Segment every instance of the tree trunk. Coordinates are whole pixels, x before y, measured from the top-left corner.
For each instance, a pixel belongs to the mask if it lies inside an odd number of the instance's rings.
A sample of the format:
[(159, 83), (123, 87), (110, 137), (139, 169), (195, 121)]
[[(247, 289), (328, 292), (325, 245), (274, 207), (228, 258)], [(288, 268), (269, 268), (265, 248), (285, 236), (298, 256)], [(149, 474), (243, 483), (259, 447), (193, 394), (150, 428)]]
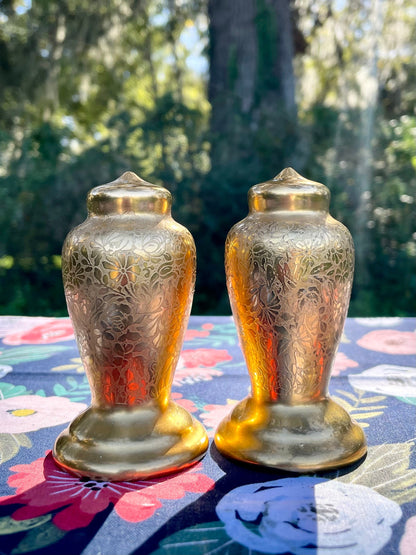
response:
[[(231, 226), (247, 214), (247, 192), (249, 187), (257, 182), (271, 178), (288, 165), (296, 165), (297, 132), (294, 73), (293, 68), (294, 44), (290, 0), (209, 0), (208, 5), (210, 24), (210, 65), (209, 98), (212, 107), (211, 118), (211, 159), (212, 169), (204, 186), (202, 198), (204, 204), (202, 227), (204, 234), (200, 239), (199, 247), (204, 254), (199, 260), (199, 289), (202, 299), (207, 299), (207, 307), (211, 312), (214, 299), (218, 302), (216, 313), (224, 313), (228, 308), (223, 275), (217, 269), (223, 266), (223, 249), (226, 235)], [(199, 312), (205, 311), (204, 303), (197, 301)]]
[(276, 112), (292, 118), (296, 118), (295, 87), (293, 64), (294, 46), (290, 4), (290, 0), (209, 0), (208, 4), (210, 23), (210, 67), (209, 98), (212, 105), (211, 129), (215, 133), (230, 132), (235, 125), (235, 112), (250, 116), (252, 130), (253, 123), (259, 125), (262, 111), (272, 109)]
[(210, 66), (209, 99), (212, 105), (212, 112), (211, 127), (214, 132), (222, 132), (230, 128), (230, 117), (234, 102), (238, 100), (242, 112), (247, 113), (251, 111), (254, 105), (255, 82), (258, 48), (255, 22), (256, 12), (256, 0), (235, 0), (230, 2), (226, 0), (210, 0), (208, 5), (210, 22)]

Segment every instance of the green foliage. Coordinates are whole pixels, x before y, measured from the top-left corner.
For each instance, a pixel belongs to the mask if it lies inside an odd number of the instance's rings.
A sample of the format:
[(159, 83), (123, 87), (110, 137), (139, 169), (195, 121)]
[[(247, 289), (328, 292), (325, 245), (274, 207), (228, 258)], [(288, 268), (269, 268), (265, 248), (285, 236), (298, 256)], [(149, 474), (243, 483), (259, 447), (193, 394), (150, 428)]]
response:
[[(416, 285), (416, 205), (415, 124), (416, 78), (413, 61), (414, 53), (415, 14), (409, 2), (378, 4), (364, 1), (329, 14), (325, 5), (299, 1), (310, 50), (303, 58), (302, 74), (304, 97), (301, 112), (302, 121), (306, 124), (302, 147), (305, 153), (304, 174), (326, 183), (332, 191), (331, 212), (349, 228), (353, 236), (356, 249), (356, 270), (349, 315), (371, 316), (380, 315), (414, 315), (416, 311), (415, 289)], [(312, 11), (318, 24), (311, 28), (305, 24)], [(326, 48), (321, 49), (324, 40)]]
[[(408, 315), (416, 313), (416, 204), (415, 105), (416, 99), (415, 14), (407, 0), (396, 6), (394, 1), (384, 2), (380, 14), (373, 3), (362, 0), (347, 6), (302, 0), (292, 2), (293, 37), (305, 44), (294, 59), (297, 81), (297, 115), (282, 101), (285, 84), (284, 59), (279, 44), (282, 33), (273, 2), (256, 1), (254, 18), (242, 32), (255, 38), (256, 45), (251, 104), (238, 91), (247, 65), (236, 45), (232, 43), (225, 60), (225, 85), (217, 99), (207, 100), (205, 71), (194, 69), (196, 51), (202, 64), (208, 42), (207, 1), (125, 0), (91, 4), (85, 0), (39, 1), (28, 4), (0, 1), (0, 223), (0, 313), (56, 315), (66, 314), (59, 264), (60, 249), (66, 233), (86, 217), (85, 200), (88, 189), (111, 180), (129, 168), (151, 182), (164, 183), (174, 194), (173, 216), (193, 232), (198, 247), (198, 271), (194, 313), (229, 313), (223, 266), (224, 241), (229, 228), (247, 214), (247, 188), (278, 173), (284, 166), (291, 165), (308, 177), (326, 183), (332, 191), (331, 212), (351, 229), (357, 247), (357, 267), (350, 314), (361, 315)], [(225, 10), (228, 6), (213, 2), (210, 9)], [(211, 84), (218, 78), (211, 63)], [(376, 79), (374, 94), (367, 87)], [(217, 40), (211, 28), (210, 40)]]
[[(364, 261), (357, 256), (356, 272), (349, 315), (364, 316), (387, 315), (411, 315), (416, 313), (416, 303), (414, 293), (416, 286), (416, 174), (414, 165), (415, 139), (414, 132), (416, 121), (413, 116), (403, 116), (397, 120), (384, 118), (382, 112), (378, 110), (374, 128), (372, 152), (373, 156), (370, 181), (364, 189), (357, 168), (357, 146), (361, 129), (359, 112), (355, 110), (340, 115), (334, 109), (315, 105), (308, 115), (308, 155), (305, 173), (327, 184), (331, 191), (331, 213), (348, 227), (353, 235), (357, 252), (364, 246)], [(365, 208), (365, 228), (358, 233), (357, 210)], [(367, 264), (364, 276), (363, 263)]]
[[(189, 51), (177, 39), (187, 26), (192, 23), (200, 4), (183, 2), (174, 12), (169, 11), (170, 2), (108, 2), (97, 8), (82, 0), (67, 0), (60, 3), (36, 2), (26, 11), (16, 10), (14, 4), (0, 4), (0, 15), (6, 24), (0, 32), (0, 51), (4, 53), (0, 65), (0, 79), (5, 85), (0, 92), (0, 198), (3, 208), (0, 215), (0, 313), (58, 315), (66, 314), (59, 263), (59, 256), (65, 234), (86, 217), (85, 200), (89, 188), (110, 181), (129, 168), (153, 182), (163, 182), (175, 195), (175, 216), (194, 230), (199, 224), (198, 188), (200, 179), (209, 169), (208, 143), (205, 136), (208, 120), (208, 104), (204, 97), (202, 79), (183, 69)], [(170, 43), (166, 44), (166, 18), (169, 28)], [(179, 46), (182, 58), (172, 62), (169, 56), (179, 57)]]

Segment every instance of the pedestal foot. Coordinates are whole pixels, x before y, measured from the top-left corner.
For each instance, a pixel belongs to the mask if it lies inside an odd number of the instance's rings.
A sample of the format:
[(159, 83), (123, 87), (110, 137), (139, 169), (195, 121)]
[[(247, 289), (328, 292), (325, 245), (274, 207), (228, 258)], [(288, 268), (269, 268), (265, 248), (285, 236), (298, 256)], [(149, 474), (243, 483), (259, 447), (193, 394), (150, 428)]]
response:
[(354, 422), (345, 410), (331, 399), (326, 398), (318, 402), (300, 405), (286, 405), (275, 403), (259, 403), (249, 396), (239, 403), (228, 417), (220, 423), (215, 436), (215, 444), (222, 454), (242, 461), (295, 472), (310, 472), (335, 468), (353, 463), (365, 455), (367, 448), (364, 434), (360, 426)]
[(109, 481), (139, 480), (151, 476), (156, 476), (180, 470), (198, 461), (204, 454), (208, 446), (208, 438), (203, 426), (192, 417), (185, 409), (171, 401), (164, 410), (152, 404), (142, 405), (138, 407), (125, 407), (106, 409), (90, 407), (73, 421), (67, 429), (63, 431), (57, 439), (53, 451), (53, 457), (59, 466), (76, 475)]

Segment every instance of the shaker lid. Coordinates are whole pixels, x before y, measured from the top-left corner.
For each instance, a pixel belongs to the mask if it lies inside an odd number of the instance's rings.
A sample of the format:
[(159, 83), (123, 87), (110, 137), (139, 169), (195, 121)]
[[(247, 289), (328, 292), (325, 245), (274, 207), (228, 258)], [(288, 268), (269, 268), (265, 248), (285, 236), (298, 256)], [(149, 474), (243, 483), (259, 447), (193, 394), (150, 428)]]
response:
[(171, 193), (163, 187), (149, 183), (142, 179), (131, 171), (127, 171), (117, 179), (109, 183), (95, 187), (89, 193), (87, 199), (87, 204), (89, 215), (100, 216), (115, 214), (144, 213), (161, 215), (170, 213), (171, 203)]
[(255, 185), (249, 190), (248, 197), (250, 212), (258, 212), (282, 210), (287, 211), (309, 210), (328, 211), (330, 196), (330, 190), (323, 184), (306, 179), (290, 167), (283, 170), (274, 178), (266, 182)]

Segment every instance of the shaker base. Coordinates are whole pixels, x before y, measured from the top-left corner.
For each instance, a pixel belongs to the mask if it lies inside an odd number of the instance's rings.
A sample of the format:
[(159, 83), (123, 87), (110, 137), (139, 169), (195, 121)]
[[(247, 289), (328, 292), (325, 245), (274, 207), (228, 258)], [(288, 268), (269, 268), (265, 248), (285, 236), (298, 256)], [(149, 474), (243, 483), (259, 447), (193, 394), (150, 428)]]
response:
[(202, 458), (208, 447), (208, 438), (203, 426), (192, 417), (185, 409), (173, 402), (169, 402), (165, 410), (153, 404), (149, 404), (133, 407), (122, 406), (109, 409), (91, 407), (79, 415), (57, 439), (53, 451), (54, 461), (62, 468), (76, 475), (107, 481), (128, 481), (175, 472), (193, 464)]
[(360, 426), (354, 422), (345, 410), (331, 399), (326, 398), (318, 402), (300, 405), (287, 405), (279, 403), (260, 403), (249, 397), (239, 403), (228, 417), (220, 423), (215, 436), (215, 444), (222, 454), (242, 461), (299, 473), (331, 469), (351, 464), (364, 456), (367, 450), (365, 436)]

